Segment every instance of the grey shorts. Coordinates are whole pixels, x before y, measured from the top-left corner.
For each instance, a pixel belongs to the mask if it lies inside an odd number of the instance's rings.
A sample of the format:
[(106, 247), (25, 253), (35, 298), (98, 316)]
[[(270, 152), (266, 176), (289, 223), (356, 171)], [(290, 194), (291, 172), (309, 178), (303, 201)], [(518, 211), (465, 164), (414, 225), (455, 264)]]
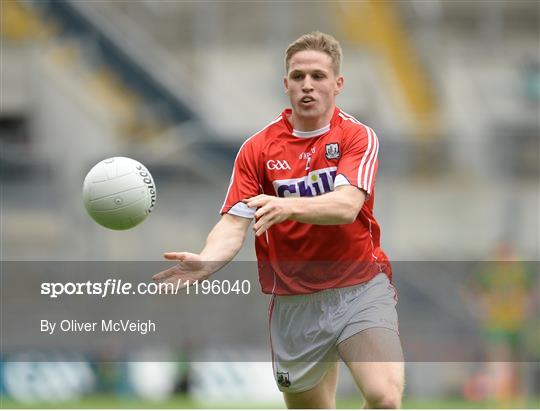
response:
[(329, 368), (337, 359), (337, 345), (348, 338), (366, 329), (377, 327), (388, 328), (398, 333), (398, 322), (396, 308), (397, 298), (395, 289), (390, 283), (386, 274), (381, 273), (366, 283), (349, 287), (326, 290), (312, 294), (289, 296), (273, 296), (270, 309), (270, 334), (274, 374), (279, 390), (285, 392), (300, 392), (309, 390), (318, 384), (326, 374)]

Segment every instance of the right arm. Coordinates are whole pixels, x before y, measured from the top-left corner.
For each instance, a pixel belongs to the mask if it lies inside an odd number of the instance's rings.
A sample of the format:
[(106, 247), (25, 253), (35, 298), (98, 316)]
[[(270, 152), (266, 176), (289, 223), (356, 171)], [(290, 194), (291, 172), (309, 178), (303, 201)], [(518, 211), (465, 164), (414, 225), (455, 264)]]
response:
[(212, 273), (217, 271), (234, 258), (242, 246), (246, 237), (246, 233), (252, 220), (250, 219), (230, 214), (224, 214), (218, 223), (214, 227), (208, 235), (205, 246), (200, 254), (202, 261), (212, 263)]
[(164, 257), (168, 260), (173, 260), (178, 261), (178, 264), (153, 276), (154, 280), (166, 283), (176, 283), (180, 281), (184, 284), (188, 281), (191, 283), (204, 280), (217, 271), (233, 259), (242, 246), (251, 221), (250, 219), (230, 214), (224, 214), (220, 220), (211, 231), (208, 236), (204, 247), (200, 254), (196, 254), (185, 252), (170, 252), (164, 253)]
[(187, 282), (192, 283), (204, 280), (217, 271), (235, 257), (243, 243), (254, 213), (241, 201), (245, 198), (251, 197), (259, 193), (260, 186), (258, 164), (258, 151), (253, 145), (253, 140), (247, 140), (240, 149), (235, 162), (231, 179), (225, 202), (221, 210), (223, 216), (210, 232), (203, 250), (198, 254), (183, 252), (173, 252), (165, 253), (164, 258), (177, 261), (176, 265), (153, 276), (154, 280), (166, 283), (180, 283), (180, 287), (184, 288)]

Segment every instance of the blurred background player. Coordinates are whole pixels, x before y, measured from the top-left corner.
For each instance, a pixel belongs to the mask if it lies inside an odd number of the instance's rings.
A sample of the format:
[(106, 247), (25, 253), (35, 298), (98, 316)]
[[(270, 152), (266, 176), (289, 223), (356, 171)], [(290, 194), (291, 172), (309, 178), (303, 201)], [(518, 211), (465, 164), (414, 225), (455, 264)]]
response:
[(243, 244), (246, 232), (253, 218), (262, 291), (273, 295), (269, 310), (272, 357), (276, 381), (289, 408), (335, 408), (338, 353), (348, 366), (369, 408), (396, 408), (400, 406), (404, 380), (403, 360), (398, 333), (395, 290), (390, 283), (391, 267), (380, 245), (380, 229), (373, 215), (374, 193), (379, 143), (374, 131), (335, 106), (335, 99), (345, 85), (340, 70), (342, 54), (340, 44), (331, 36), (316, 31), (298, 38), (286, 51), (284, 86), (292, 105), (260, 132), (246, 140), (238, 153), (225, 202), (221, 210), (223, 217), (209, 234), (205, 247), (199, 255), (188, 253), (165, 253), (167, 259), (181, 261), (177, 266), (155, 275), (154, 279), (168, 282), (203, 281), (235, 256)]
[(474, 294), (469, 295), (482, 326), (486, 347), (486, 363), (482, 369), (466, 386), (466, 392), (473, 398), (494, 400), (502, 404), (511, 404), (515, 401), (522, 399), (525, 388), (516, 363), (523, 361), (522, 354), (525, 348), (526, 331), (530, 328), (529, 324), (532, 316), (532, 298), (535, 280), (531, 264), (521, 259), (507, 239), (503, 239), (496, 244), (487, 261), (480, 264), (470, 281), (470, 289)]

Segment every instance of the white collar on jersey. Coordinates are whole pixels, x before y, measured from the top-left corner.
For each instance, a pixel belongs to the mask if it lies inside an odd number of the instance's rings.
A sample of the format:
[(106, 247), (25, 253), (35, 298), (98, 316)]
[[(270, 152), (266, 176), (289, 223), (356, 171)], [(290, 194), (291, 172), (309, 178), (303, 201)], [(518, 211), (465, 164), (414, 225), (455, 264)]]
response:
[(319, 136), (329, 131), (330, 129), (330, 124), (327, 125), (319, 129), (311, 131), (301, 131), (293, 129), (292, 135), (296, 137), (303, 138), (310, 138)]

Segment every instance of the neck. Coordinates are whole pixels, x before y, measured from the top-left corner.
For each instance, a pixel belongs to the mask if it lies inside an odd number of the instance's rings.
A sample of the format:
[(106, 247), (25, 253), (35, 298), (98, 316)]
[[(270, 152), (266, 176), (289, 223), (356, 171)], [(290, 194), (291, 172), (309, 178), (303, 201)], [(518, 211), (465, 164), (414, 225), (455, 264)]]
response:
[(312, 131), (317, 130), (324, 127), (330, 123), (334, 112), (334, 106), (329, 111), (320, 116), (316, 117), (305, 117), (300, 115), (293, 110), (289, 120), (294, 129), (300, 131)]

